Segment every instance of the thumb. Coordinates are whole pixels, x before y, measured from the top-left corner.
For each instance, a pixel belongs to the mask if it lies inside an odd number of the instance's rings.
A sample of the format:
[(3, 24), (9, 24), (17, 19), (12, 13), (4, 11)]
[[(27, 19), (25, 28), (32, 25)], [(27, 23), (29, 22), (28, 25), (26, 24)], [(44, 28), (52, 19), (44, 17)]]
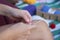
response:
[(26, 16), (28, 15), (24, 15), (23, 18), (27, 24), (28, 23), (30, 22), (28, 17)]
[(14, 30), (14, 32), (19, 33), (21, 33), (32, 29), (36, 27), (37, 26), (29, 24), (23, 23), (19, 23), (15, 24), (9, 29)]

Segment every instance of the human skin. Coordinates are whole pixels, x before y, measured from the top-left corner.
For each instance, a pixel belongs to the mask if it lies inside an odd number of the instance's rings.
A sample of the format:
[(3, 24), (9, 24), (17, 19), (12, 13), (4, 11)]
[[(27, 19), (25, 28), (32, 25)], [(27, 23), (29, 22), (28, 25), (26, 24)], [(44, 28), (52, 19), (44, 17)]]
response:
[[(25, 23), (16, 23), (16, 24), (10, 24), (10, 25), (7, 25), (2, 27), (2, 26), (0, 31), (0, 40), (53, 40), (53, 38), (52, 35), (47, 25), (44, 21), (33, 21), (32, 24), (25, 24)], [(4, 28), (5, 30), (2, 29)], [(5, 27), (5, 28), (4, 27)]]
[(31, 21), (31, 17), (30, 13), (26, 10), (22, 10), (15, 8), (13, 8), (7, 5), (1, 4), (0, 5), (0, 12), (3, 12), (1, 13), (0, 14), (1, 15), (3, 15), (13, 18), (13, 17), (16, 18), (14, 17), (19, 18), (23, 18), (24, 19), (26, 23), (30, 23)]

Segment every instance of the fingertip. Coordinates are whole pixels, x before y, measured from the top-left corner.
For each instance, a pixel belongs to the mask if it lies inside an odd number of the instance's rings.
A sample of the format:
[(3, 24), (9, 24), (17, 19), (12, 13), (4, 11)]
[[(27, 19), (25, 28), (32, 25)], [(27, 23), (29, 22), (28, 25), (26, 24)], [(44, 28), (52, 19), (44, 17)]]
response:
[(26, 22), (29, 23), (30, 22), (29, 19), (26, 19)]
[(26, 23), (29, 23), (30, 21), (28, 17), (26, 16), (25, 15), (24, 19)]

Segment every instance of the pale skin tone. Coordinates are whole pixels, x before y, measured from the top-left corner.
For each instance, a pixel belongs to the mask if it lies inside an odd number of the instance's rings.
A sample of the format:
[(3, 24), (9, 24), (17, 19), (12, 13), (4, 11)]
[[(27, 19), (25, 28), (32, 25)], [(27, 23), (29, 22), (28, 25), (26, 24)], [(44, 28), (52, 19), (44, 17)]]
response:
[[(16, 24), (5, 25), (5, 26), (0, 27), (0, 40), (53, 40), (53, 38), (51, 33), (47, 25), (44, 21), (33, 21), (32, 24), (25, 24), (25, 23), (16, 23)], [(32, 25), (32, 24), (34, 24)], [(43, 25), (42, 25), (43, 24)], [(3, 29), (3, 30), (2, 30)]]
[[(23, 18), (25, 20), (25, 22), (30, 23), (31, 22), (31, 16), (30, 13), (27, 11), (26, 10), (19, 10), (20, 9), (12, 8), (13, 7), (7, 6), (7, 5), (0, 4), (0, 10), (1, 12), (5, 12), (2, 14), (0, 13), (0, 15), (4, 15), (13, 18), (13, 17), (17, 17), (20, 18), (20, 17)], [(7, 13), (5, 14), (5, 13)], [(6, 15), (6, 14), (8, 14)], [(14, 16), (12, 17), (12, 16)]]
[[(32, 23), (33, 25), (30, 24), (32, 20), (31, 19), (31, 16), (28, 11), (25, 10), (19, 10), (20, 9), (12, 8), (12, 7), (6, 5), (0, 4), (0, 12), (1, 12), (0, 15), (4, 15), (4, 16), (7, 16), (13, 19), (15, 19), (15, 17), (18, 17), (18, 18), (20, 17), (24, 19), (26, 23), (22, 23), (21, 21), (20, 23), (16, 23), (16, 24), (9, 24), (9, 25), (5, 25), (0, 27), (0, 40), (36, 40), (33, 38), (31, 39), (31, 37), (34, 37), (34, 35), (32, 36), (32, 34), (35, 34), (35, 31), (32, 30), (32, 29), (36, 29), (36, 30), (39, 29), (41, 33), (40, 33), (40, 35), (43, 35), (39, 37), (39, 36), (36, 37), (40, 38), (40, 40), (53, 40), (53, 38), (51, 32), (49, 31), (49, 29), (46, 23), (44, 22), (43, 21), (39, 22), (39, 24), (38, 23), (36, 23), (34, 21)], [(37, 20), (36, 22), (38, 22)], [(39, 29), (39, 27), (41, 28)], [(38, 33), (37, 31), (36, 32)], [(6, 14), (8, 14), (6, 15)], [(27, 23), (29, 23), (27, 24)], [(38, 25), (40, 25), (38, 26)], [(31, 34), (31, 33), (33, 33)], [(2, 14), (1, 14), (2, 13)], [(43, 24), (43, 25), (42, 24)], [(32, 30), (32, 31), (31, 31)], [(36, 34), (37, 35), (37, 34)], [(46, 35), (47, 34), (47, 35)], [(25, 35), (25, 36), (24, 36)]]

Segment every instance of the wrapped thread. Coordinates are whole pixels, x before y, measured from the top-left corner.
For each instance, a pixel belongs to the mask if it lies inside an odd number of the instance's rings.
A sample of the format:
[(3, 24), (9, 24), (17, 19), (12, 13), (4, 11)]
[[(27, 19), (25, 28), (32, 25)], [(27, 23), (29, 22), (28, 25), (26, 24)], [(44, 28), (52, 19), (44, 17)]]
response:
[(35, 4), (36, 2), (36, 0), (23, 0), (23, 2), (30, 4)]
[(23, 8), (23, 10), (25, 10), (29, 11), (29, 12), (32, 16), (35, 15), (36, 15), (36, 6), (32, 5), (30, 5)]
[(42, 7), (41, 11), (46, 13), (53, 14), (57, 14), (55, 15), (60, 14), (60, 10), (55, 10), (51, 8), (50, 7), (45, 5), (45, 6)]

